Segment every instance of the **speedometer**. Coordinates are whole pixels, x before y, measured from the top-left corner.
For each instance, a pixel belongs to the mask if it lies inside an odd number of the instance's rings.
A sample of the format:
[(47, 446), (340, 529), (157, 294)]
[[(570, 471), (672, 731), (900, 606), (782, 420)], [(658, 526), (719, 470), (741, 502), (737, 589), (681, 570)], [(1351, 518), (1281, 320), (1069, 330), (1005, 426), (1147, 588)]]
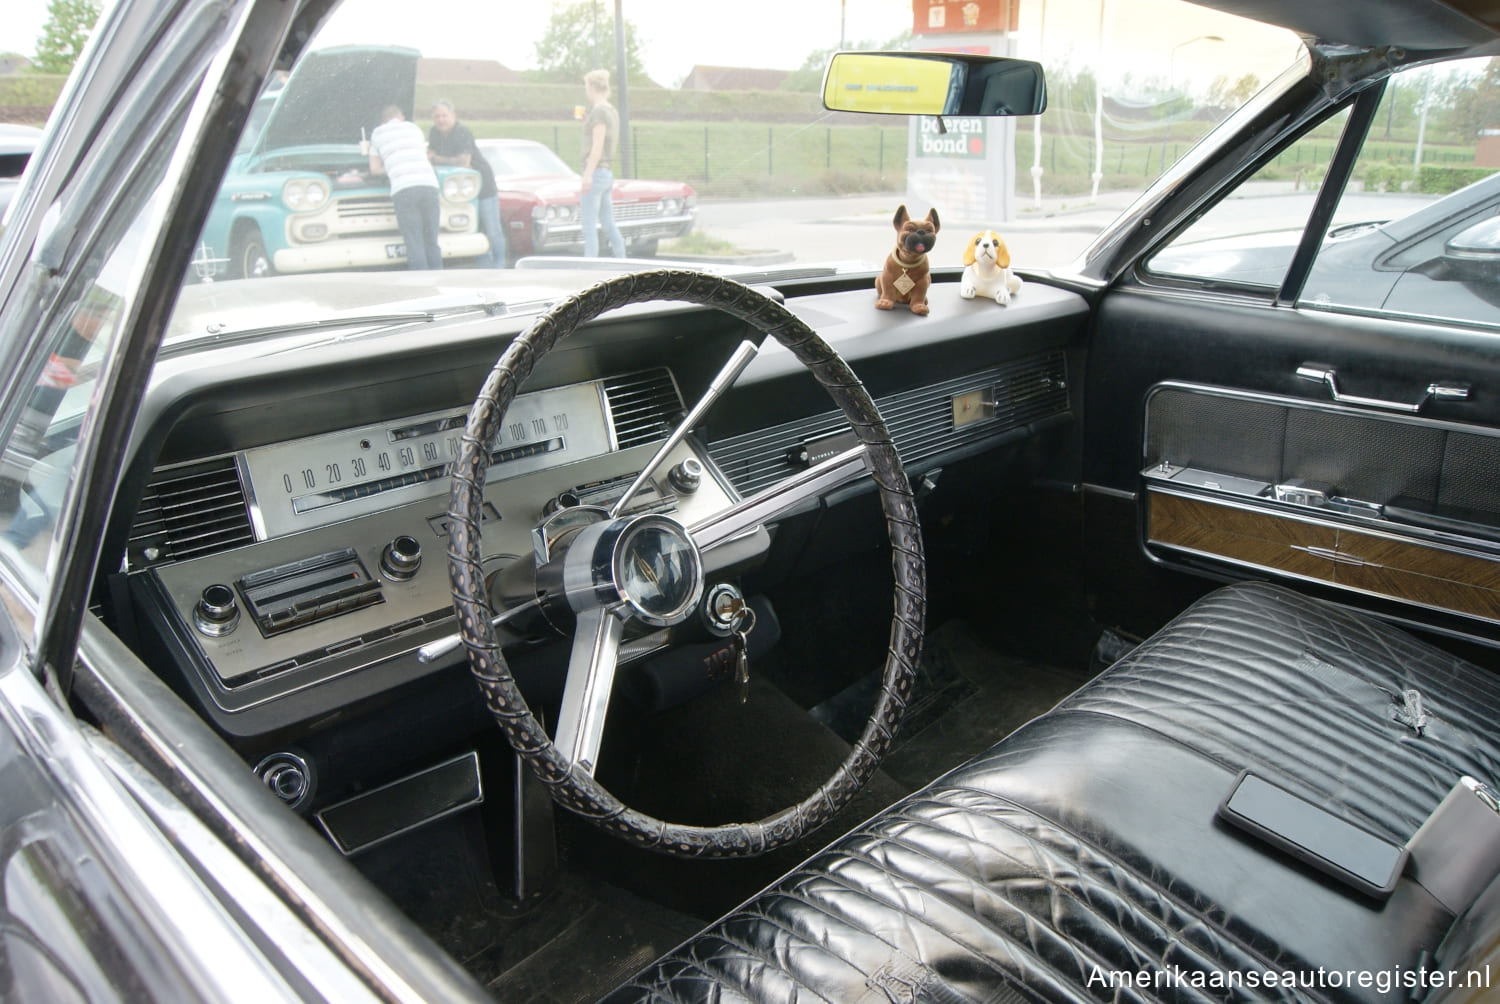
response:
[[(244, 458), (259, 535), (270, 538), (371, 512), (440, 492), (452, 460), (458, 455), (468, 412), (457, 410), (420, 415), (247, 451)], [(518, 395), (508, 411), (504, 423), (492, 445), (488, 480), (498, 480), (609, 452), (610, 442), (601, 382), (596, 381)]]

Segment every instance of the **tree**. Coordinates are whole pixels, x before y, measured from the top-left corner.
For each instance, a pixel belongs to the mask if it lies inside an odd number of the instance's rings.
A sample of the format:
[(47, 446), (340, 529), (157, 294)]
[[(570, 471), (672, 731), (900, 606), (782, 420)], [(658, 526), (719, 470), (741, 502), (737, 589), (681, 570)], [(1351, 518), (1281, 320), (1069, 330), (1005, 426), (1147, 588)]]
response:
[[(564, 5), (555, 3), (547, 29), (534, 48), (540, 76), (558, 82), (577, 83), (591, 69), (602, 67), (610, 70), (613, 78), (618, 79), (613, 5), (600, 0), (583, 0)], [(635, 27), (627, 18), (624, 28), (628, 76), (631, 81), (647, 80)]]
[(1258, 77), (1252, 73), (1247, 73), (1233, 80), (1227, 75), (1219, 75), (1212, 81), (1207, 94), (1206, 103), (1210, 106), (1228, 112), (1242, 105), (1260, 89), (1261, 85)]
[(70, 72), (99, 16), (100, 8), (98, 0), (50, 0), (48, 7), (48, 18), (37, 44), (36, 56), (31, 67), (36, 73), (65, 74)]
[[(1451, 126), (1457, 134), (1460, 143), (1473, 143), (1481, 129), (1500, 127), (1500, 60), (1491, 59), (1481, 73), (1476, 73), (1456, 81), (1440, 81), (1432, 90), (1430, 111), (1443, 107), (1445, 97), (1451, 110)], [(1426, 92), (1423, 85), (1408, 85), (1403, 82), (1403, 86), (1410, 87), (1413, 93)]]
[[(827, 65), (832, 55), (839, 50), (836, 46), (811, 51), (798, 69), (790, 73), (780, 86), (781, 90), (815, 93), (820, 90)], [(907, 49), (912, 39), (912, 33), (908, 30), (886, 41), (862, 41), (849, 44), (845, 48), (863, 51), (880, 51)]]

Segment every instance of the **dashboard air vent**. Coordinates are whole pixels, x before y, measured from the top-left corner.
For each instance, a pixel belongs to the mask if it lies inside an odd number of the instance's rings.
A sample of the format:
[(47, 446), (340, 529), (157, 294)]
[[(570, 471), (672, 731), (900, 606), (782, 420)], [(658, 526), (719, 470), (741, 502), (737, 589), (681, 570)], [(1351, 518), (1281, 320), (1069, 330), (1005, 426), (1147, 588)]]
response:
[(619, 450), (664, 439), (668, 436), (683, 412), (682, 401), (671, 373), (663, 368), (605, 380), (604, 390)]
[(233, 457), (211, 461), (159, 469), (153, 473), (138, 510), (128, 544), (129, 567), (141, 568), (218, 552), (254, 541), (246, 497)]
[[(975, 446), (1069, 414), (1066, 358), (1061, 351), (1048, 352), (949, 380), (878, 398), (877, 403), (905, 464), (916, 464), (944, 453)], [(742, 495), (749, 495), (798, 472), (788, 457), (809, 441), (849, 429), (842, 412), (830, 411), (710, 443), (710, 455)], [(984, 420), (955, 425), (953, 398), (977, 391), (992, 411)]]

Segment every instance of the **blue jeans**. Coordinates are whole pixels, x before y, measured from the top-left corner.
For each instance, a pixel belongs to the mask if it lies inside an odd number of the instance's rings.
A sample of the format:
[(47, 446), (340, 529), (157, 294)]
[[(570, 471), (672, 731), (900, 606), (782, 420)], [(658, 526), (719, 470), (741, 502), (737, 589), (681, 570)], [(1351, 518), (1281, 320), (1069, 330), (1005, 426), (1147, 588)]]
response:
[(489, 240), (490, 247), (489, 258), (483, 262), (489, 267), (498, 268), (506, 268), (506, 242), (499, 210), (499, 201), (497, 195), (478, 199), (477, 207), (479, 227)]
[(393, 194), (393, 201), (399, 228), (405, 244), (408, 269), (442, 269), (442, 256), (438, 238), (440, 223), (440, 210), (438, 190), (435, 186), (422, 185), (407, 188)]
[(625, 258), (625, 241), (614, 219), (611, 196), (614, 177), (609, 168), (597, 168), (593, 173), (589, 190), (581, 194), (580, 219), (584, 248), (583, 254), (587, 257), (597, 257), (599, 253), (598, 238), (598, 229), (602, 224), (614, 257)]

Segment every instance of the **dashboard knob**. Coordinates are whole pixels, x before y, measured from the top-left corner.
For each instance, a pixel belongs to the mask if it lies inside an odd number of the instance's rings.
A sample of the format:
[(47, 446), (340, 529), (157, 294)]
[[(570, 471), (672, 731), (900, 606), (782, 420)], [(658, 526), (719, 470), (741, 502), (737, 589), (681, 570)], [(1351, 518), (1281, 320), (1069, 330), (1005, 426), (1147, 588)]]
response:
[(675, 489), (681, 493), (690, 494), (697, 491), (701, 484), (703, 471), (703, 467), (697, 459), (688, 457), (670, 469), (668, 476), (670, 482)]
[(205, 588), (193, 609), (193, 622), (197, 630), (210, 637), (219, 637), (229, 634), (237, 627), (240, 615), (235, 593), (229, 585), (215, 583)]
[(544, 504), (543, 514), (549, 516), (561, 509), (575, 507), (581, 504), (581, 498), (574, 490), (564, 490)]
[(411, 579), (420, 567), (422, 556), (420, 541), (409, 535), (399, 535), (386, 545), (380, 560), (380, 568), (383, 575), (389, 579), (396, 581), (405, 581)]
[(291, 808), (298, 808), (307, 802), (313, 790), (313, 775), (309, 764), (300, 756), (294, 753), (283, 751), (266, 756), (255, 768), (255, 773), (274, 794)]

